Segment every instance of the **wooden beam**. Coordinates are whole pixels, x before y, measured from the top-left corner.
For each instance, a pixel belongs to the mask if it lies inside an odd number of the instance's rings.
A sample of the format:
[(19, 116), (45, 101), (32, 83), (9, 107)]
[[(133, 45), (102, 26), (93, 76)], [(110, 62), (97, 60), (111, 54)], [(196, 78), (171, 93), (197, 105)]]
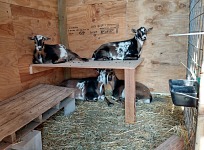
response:
[[(195, 149), (195, 150), (199, 150), (204, 149), (204, 91), (203, 93), (204, 89), (204, 60), (202, 56), (201, 68), (200, 77), (199, 97), (198, 114), (197, 123), (196, 134)], [(200, 8), (203, 13), (204, 9), (204, 0), (200, 1), (202, 2), (202, 7)], [(204, 51), (202, 51), (202, 55), (200, 52), (200, 55), (204, 56)], [(202, 45), (203, 47), (204, 40), (202, 41)], [(200, 24), (200, 27), (202, 27), (202, 24)], [(202, 23), (202, 22), (203, 21), (199, 22)]]
[(38, 73), (39, 72), (39, 68), (53, 68), (57, 67), (68, 68), (101, 68), (118, 69), (134, 69), (141, 64), (141, 63), (144, 59), (143, 58), (139, 58), (138, 60), (122, 60), (104, 61), (97, 61), (89, 60), (89, 62), (77, 61), (73, 61), (64, 63), (56, 64), (31, 64), (30, 67), (30, 74)]
[(66, 46), (67, 47), (69, 47), (68, 42), (67, 26), (67, 16), (66, 5), (67, 1), (66, 3), (67, 0), (58, 0), (58, 7), (59, 23), (59, 29), (60, 39), (60, 43)]
[[(68, 41), (67, 26), (67, 10), (66, 12), (67, 4), (67, 0), (58, 0), (58, 7), (59, 23), (59, 29), (60, 39), (60, 43), (64, 45), (68, 48), (69, 46)], [(64, 75), (65, 79), (67, 79), (71, 77), (71, 73), (70, 69), (66, 68), (64, 70)]]
[[(196, 135), (195, 150), (199, 150), (204, 149), (204, 91), (203, 93), (204, 89), (204, 59), (202, 60), (201, 69), (200, 80), (199, 97), (198, 113), (197, 126), (196, 131)], [(204, 50), (202, 55), (204, 56)]]
[(155, 150), (183, 150), (184, 148), (184, 140), (181, 138), (175, 135), (173, 135), (163, 143), (156, 148)]
[(135, 95), (136, 88), (135, 90), (136, 85), (135, 78), (135, 69), (125, 69), (125, 117), (126, 123), (135, 123), (136, 118), (135, 113), (136, 115), (135, 111), (136, 113), (135, 106), (135, 99), (136, 93)]

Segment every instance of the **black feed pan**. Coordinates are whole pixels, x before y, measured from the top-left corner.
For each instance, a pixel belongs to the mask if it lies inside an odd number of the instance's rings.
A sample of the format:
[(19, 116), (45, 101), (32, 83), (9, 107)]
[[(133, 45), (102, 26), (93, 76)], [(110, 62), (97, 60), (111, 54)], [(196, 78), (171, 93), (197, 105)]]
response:
[(174, 79), (170, 79), (169, 82), (170, 87), (171, 85), (178, 86), (197, 86), (198, 85), (197, 81), (193, 80), (189, 80), (179, 79), (172, 80)]
[(174, 80), (170, 79), (169, 82), (169, 86), (173, 103), (178, 106), (193, 107), (197, 107), (198, 97), (198, 92), (197, 94), (198, 88), (198, 83), (196, 81), (188, 80), (181, 80), (183, 79)]

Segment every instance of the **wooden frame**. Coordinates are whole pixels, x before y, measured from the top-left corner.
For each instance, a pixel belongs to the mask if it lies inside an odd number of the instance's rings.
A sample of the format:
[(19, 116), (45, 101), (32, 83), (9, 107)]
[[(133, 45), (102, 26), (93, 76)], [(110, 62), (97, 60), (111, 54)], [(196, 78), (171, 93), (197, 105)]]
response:
[[(198, 114), (197, 123), (196, 135), (195, 150), (199, 150), (204, 149), (204, 143), (203, 145), (204, 139), (204, 91), (203, 93), (204, 89), (204, 61), (203, 59), (202, 65), (200, 77), (200, 81), (199, 96)], [(204, 56), (204, 51), (203, 54)]]
[(135, 112), (135, 99), (136, 95), (135, 88), (135, 69), (140, 65), (143, 60), (143, 58), (139, 58), (138, 60), (129, 60), (121, 61), (123, 60), (104, 61), (96, 61), (90, 60), (89, 62), (75, 61), (58, 64), (31, 64), (30, 67), (30, 74), (33, 74), (42, 71), (43, 69), (60, 67), (67, 68), (100, 68), (119, 69), (124, 69), (125, 75), (125, 98), (126, 96), (125, 105), (125, 119), (126, 123), (133, 123), (136, 121)]
[(40, 124), (45, 121), (51, 116), (61, 109), (64, 108), (65, 115), (67, 115), (67, 109), (71, 110), (69, 105), (73, 100), (75, 103), (74, 95), (75, 89), (45, 84), (40, 84), (36, 86), (22, 92), (1, 102), (0, 103), (0, 149), (3, 149), (15, 142), (35, 128)]

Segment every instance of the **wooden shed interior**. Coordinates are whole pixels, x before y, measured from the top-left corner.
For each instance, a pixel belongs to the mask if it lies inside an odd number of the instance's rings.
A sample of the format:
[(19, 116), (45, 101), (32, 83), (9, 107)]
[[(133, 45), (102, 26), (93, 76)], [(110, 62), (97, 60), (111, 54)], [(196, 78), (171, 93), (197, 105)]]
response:
[[(188, 46), (188, 36), (174, 37), (170, 37), (169, 34), (180, 33), (189, 33), (189, 15), (191, 10), (189, 8), (192, 1), (184, 0), (97, 0), (42, 0), (0, 0), (0, 68), (0, 103), (6, 99), (19, 93), (42, 83), (46, 83), (56, 85), (65, 79), (70, 78), (76, 78), (89, 77), (97, 74), (94, 69), (80, 69), (74, 68), (70, 69), (58, 68), (45, 68), (34, 74), (30, 74), (29, 67), (32, 62), (34, 43), (27, 37), (39, 34), (52, 38), (45, 43), (51, 44), (62, 43), (78, 54), (82, 57), (91, 58), (93, 53), (100, 45), (108, 42), (124, 40), (132, 38), (134, 35), (131, 31), (132, 27), (136, 29), (143, 26), (148, 28), (153, 26), (153, 30), (147, 35), (147, 39), (143, 47), (141, 56), (144, 60), (137, 69), (135, 76), (137, 81), (143, 83), (149, 87), (152, 93), (162, 93), (169, 94), (169, 90), (168, 79), (185, 79), (188, 73), (184, 65), (187, 66)], [(117, 76), (121, 79), (125, 79), (123, 70), (116, 69)], [(203, 115), (202, 106), (199, 113)], [(202, 131), (204, 129), (198, 128)]]
[[(48, 1), (40, 1), (0, 0), (1, 13), (0, 34), (1, 38), (0, 42), (1, 54), (1, 79), (0, 101), (14, 95), (19, 92), (34, 86), (40, 83), (47, 83), (56, 84), (64, 79), (64, 70), (60, 68), (43, 71), (39, 73), (31, 75), (29, 73), (29, 66), (32, 62), (32, 57), (34, 46), (33, 41), (28, 40), (28, 36), (39, 34), (47, 36), (52, 39), (46, 42), (54, 44), (61, 42), (77, 53), (81, 56), (90, 58), (94, 50), (102, 44), (106, 42), (128, 39), (134, 36), (131, 32), (131, 28), (138, 28), (142, 26), (154, 28), (149, 35), (143, 48), (142, 55), (144, 61), (137, 70), (137, 80), (145, 84), (150, 88), (152, 92), (168, 93), (168, 78), (185, 78), (185, 68), (180, 62), (186, 63), (187, 45), (187, 37), (175, 38), (167, 36), (173, 33), (186, 33), (188, 30), (188, 1), (184, 0), (158, 1), (133, 1), (119, 0), (115, 1), (111, 0), (96, 1), (90, 0), (73, 0), (65, 1), (66, 5), (61, 5), (67, 8), (58, 8), (58, 0)], [(84, 69), (71, 69), (70, 74), (71, 77), (84, 77), (94, 75), (95, 71)], [(66, 19), (68, 23), (60, 23), (64, 27), (60, 29), (58, 20), (60, 15), (62, 19)], [(60, 39), (60, 34), (62, 38), (67, 33), (67, 43)], [(123, 73), (117, 69), (118, 76), (123, 79)]]

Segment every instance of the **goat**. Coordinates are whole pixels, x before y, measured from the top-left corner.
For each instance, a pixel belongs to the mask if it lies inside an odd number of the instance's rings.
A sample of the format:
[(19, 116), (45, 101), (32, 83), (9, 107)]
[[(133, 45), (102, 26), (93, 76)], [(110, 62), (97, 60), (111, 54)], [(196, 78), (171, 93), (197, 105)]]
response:
[(70, 88), (74, 88), (76, 89), (75, 94), (75, 98), (80, 100), (93, 101), (97, 101), (97, 100), (101, 101), (105, 100), (107, 102), (108, 106), (112, 106), (113, 104), (105, 97), (105, 93), (104, 84), (106, 84), (105, 75), (103, 71), (100, 71), (98, 76), (97, 77), (93, 77), (78, 79), (69, 79), (64, 81), (59, 85), (62, 86)]
[[(103, 72), (106, 72), (106, 80), (107, 80), (109, 85), (111, 86), (112, 90), (112, 99), (119, 101), (124, 101), (125, 99), (125, 87), (124, 80), (119, 80), (116, 75), (114, 71), (111, 69), (107, 69)], [(152, 96), (148, 87), (143, 84), (139, 82), (136, 82), (136, 101), (139, 100), (143, 100), (144, 103), (151, 103), (152, 100)]]
[(95, 50), (92, 56), (92, 59), (95, 60), (137, 60), (140, 56), (142, 47), (146, 39), (147, 35), (148, 32), (154, 28), (149, 28), (148, 31), (145, 27), (141, 27), (138, 29), (132, 29), (132, 32), (136, 34), (135, 35), (134, 38), (128, 40), (122, 41), (112, 42), (101, 45), (97, 50)]
[(34, 64), (51, 63), (55, 64), (58, 63), (63, 63), (67, 61), (71, 61), (77, 58), (78, 59), (84, 61), (88, 61), (88, 59), (84, 58), (82, 58), (77, 54), (73, 52), (69, 49), (67, 49), (64, 45), (60, 44), (48, 45), (50, 44), (44, 44), (44, 41), (51, 39), (49, 38), (41, 35), (37, 35), (32, 37), (27, 37), (31, 40), (34, 40), (35, 44), (35, 48), (33, 56), (33, 62)]

